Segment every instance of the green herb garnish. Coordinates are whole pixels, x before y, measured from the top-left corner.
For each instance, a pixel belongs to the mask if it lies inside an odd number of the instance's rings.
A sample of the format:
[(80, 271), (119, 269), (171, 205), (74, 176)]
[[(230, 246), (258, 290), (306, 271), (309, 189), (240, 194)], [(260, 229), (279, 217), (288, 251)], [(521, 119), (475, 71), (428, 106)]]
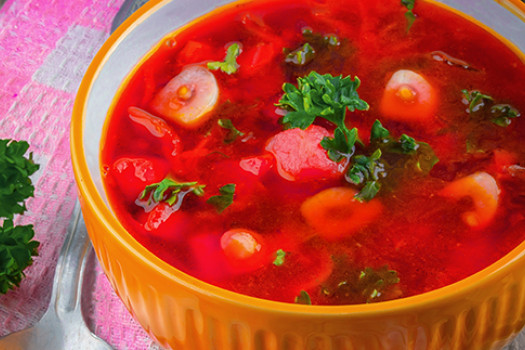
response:
[(296, 297), (294, 301), (297, 304), (312, 305), (311, 299), (309, 295), (306, 291), (302, 290), (301, 289), (299, 296)]
[(149, 193), (150, 195), (148, 202), (158, 203), (165, 202), (172, 207), (176, 203), (180, 205), (180, 202), (187, 193), (192, 193), (198, 196), (203, 196), (205, 185), (200, 185), (196, 182), (187, 182), (179, 183), (169, 178), (165, 178), (160, 182), (147, 185), (139, 197), (139, 199), (144, 200)]
[(304, 78), (298, 78), (298, 86), (288, 83), (283, 86), (284, 94), (277, 105), (290, 111), (283, 118), (283, 122), (293, 128), (298, 127), (304, 130), (311, 125), (319, 117), (329, 121), (337, 126), (334, 132), (334, 138), (325, 138), (321, 144), (328, 152), (331, 159), (339, 161), (344, 157), (349, 157), (357, 138), (357, 129), (349, 130), (345, 123), (346, 111), (368, 110), (369, 106), (366, 102), (359, 98), (357, 91), (361, 81), (356, 77), (353, 81), (350, 77), (334, 76), (329, 74), (321, 75), (314, 71)]
[(484, 106), (486, 101), (492, 101), (493, 99), (491, 96), (484, 94), (479, 91), (475, 90), (469, 91), (465, 89), (461, 91), (468, 104), (468, 110), (470, 114), (471, 114), (478, 111)]
[(230, 119), (219, 119), (217, 123), (221, 127), (229, 131), (225, 139), (224, 138), (224, 142), (228, 144), (233, 142), (239, 137), (245, 136), (244, 135), (244, 133), (240, 131), (235, 127)]
[(305, 43), (299, 48), (287, 54), (285, 58), (285, 62), (290, 63), (297, 65), (304, 65), (310, 62), (315, 56), (315, 51), (313, 47), (309, 43)]
[(26, 210), (25, 200), (34, 195), (34, 187), (30, 178), (39, 168), (33, 161), (31, 152), (27, 157), (24, 156), (30, 145), (24, 141), (15, 141), (3, 138), (0, 142), (0, 219), (4, 219), (0, 231), (0, 293), (4, 294), (9, 290), (19, 285), (24, 275), (24, 269), (31, 265), (33, 261), (32, 257), (37, 255), (38, 242), (33, 240), (34, 232), (32, 225), (14, 226), (12, 218), (17, 214), (23, 214)]
[(389, 269), (387, 265), (377, 269), (378, 270), (368, 267), (361, 271), (359, 276), (358, 285), (362, 291), (362, 295), (366, 298), (367, 303), (375, 301), (383, 295), (383, 292), (393, 285), (399, 283), (400, 280), (396, 271)]
[(502, 127), (506, 127), (512, 123), (512, 119), (516, 118), (520, 116), (520, 112), (515, 108), (507, 104), (497, 104), (490, 108), (491, 117), (491, 121), (495, 124)]
[(233, 197), (235, 192), (236, 184), (228, 184), (223, 186), (219, 190), (220, 195), (211, 196), (207, 202), (215, 206), (218, 212), (221, 213), (229, 206), (233, 203)]
[(280, 266), (284, 264), (285, 260), (286, 253), (284, 250), (280, 249), (276, 251), (275, 256), (273, 263), (276, 266)]
[(386, 176), (384, 164), (380, 160), (382, 153), (380, 149), (376, 149), (371, 156), (357, 155), (352, 158), (353, 164), (348, 170), (346, 178), (352, 183), (356, 185), (365, 184), (361, 190), (355, 197), (358, 201), (368, 201), (375, 197), (375, 196), (379, 191), (381, 187), (380, 183), (378, 182), (382, 177)]
[(219, 69), (225, 73), (230, 75), (237, 72), (239, 66), (236, 60), (240, 53), (240, 45), (237, 43), (233, 43), (228, 46), (226, 56), (223, 62), (218, 61), (210, 62), (207, 65), (208, 69), (213, 70), (217, 70)]
[(494, 99), (490, 95), (484, 94), (477, 90), (469, 91), (465, 89), (461, 91), (468, 105), (468, 110), (469, 114), (481, 113), (487, 116), (490, 121), (495, 124), (502, 127), (506, 127), (511, 124), (512, 120), (520, 116), (520, 112), (512, 106), (507, 104), (494, 104)]
[(401, 0), (401, 4), (407, 8), (407, 10), (405, 13), (405, 17), (407, 21), (407, 32), (409, 31), (413, 24), (416, 18), (415, 14), (413, 13), (413, 9), (415, 4), (415, 0)]

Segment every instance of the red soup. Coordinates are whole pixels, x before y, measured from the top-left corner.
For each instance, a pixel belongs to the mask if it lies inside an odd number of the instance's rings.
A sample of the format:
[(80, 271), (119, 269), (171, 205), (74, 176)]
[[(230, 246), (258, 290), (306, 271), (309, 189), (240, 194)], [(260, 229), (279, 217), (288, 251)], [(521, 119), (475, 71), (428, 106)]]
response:
[(418, 1), (413, 8), (398, 1), (320, 0), (261, 0), (226, 8), (164, 39), (129, 78), (115, 102), (108, 122), (102, 155), (104, 179), (109, 199), (121, 222), (137, 240), (162, 259), (185, 272), (214, 285), (256, 297), (280, 301), (319, 304), (346, 304), (372, 302), (414, 295), (453, 283), (495, 262), (525, 238), (525, 148), (522, 141), (525, 125), (519, 117), (524, 108), (525, 63), (511, 49), (480, 27), (431, 3)]

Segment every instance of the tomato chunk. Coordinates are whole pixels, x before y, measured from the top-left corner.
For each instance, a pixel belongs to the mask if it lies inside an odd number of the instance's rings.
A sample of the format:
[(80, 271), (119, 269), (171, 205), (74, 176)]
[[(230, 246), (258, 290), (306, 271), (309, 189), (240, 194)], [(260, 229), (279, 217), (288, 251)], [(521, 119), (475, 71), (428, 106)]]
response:
[(283, 178), (290, 181), (303, 180), (319, 178), (331, 178), (339, 176), (341, 172), (337, 163), (331, 160), (328, 156), (326, 150), (319, 144), (323, 138), (331, 135), (327, 130), (319, 126), (313, 125), (304, 130), (297, 128), (286, 130), (272, 137), (267, 144), (266, 150), (273, 154), (275, 158), (278, 173)]
[(159, 117), (155, 116), (140, 108), (132, 106), (128, 108), (129, 117), (133, 122), (146, 128), (151, 135), (162, 140), (163, 142), (163, 146), (164, 154), (169, 158), (176, 156), (182, 151), (182, 144), (179, 137), (172, 128), (168, 125), (166, 121)]
[(178, 210), (164, 202), (160, 202), (147, 214), (147, 218), (144, 224), (144, 229), (152, 236), (168, 241), (176, 241), (184, 237), (184, 232), (191, 226), (187, 215), (182, 211)]

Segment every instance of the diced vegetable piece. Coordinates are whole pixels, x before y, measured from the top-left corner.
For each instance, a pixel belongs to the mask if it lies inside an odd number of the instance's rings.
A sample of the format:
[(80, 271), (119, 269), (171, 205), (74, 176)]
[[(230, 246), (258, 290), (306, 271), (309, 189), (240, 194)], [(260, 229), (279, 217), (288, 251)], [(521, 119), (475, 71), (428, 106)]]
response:
[(178, 60), (184, 64), (196, 63), (208, 60), (213, 56), (216, 50), (208, 44), (201, 42), (193, 40), (188, 40), (187, 42), (181, 50), (178, 55)]
[(313, 125), (304, 130), (297, 128), (286, 130), (272, 137), (267, 144), (266, 150), (273, 154), (276, 160), (277, 169), (280, 176), (285, 179), (291, 181), (319, 178), (325, 178), (334, 177), (340, 175), (339, 165), (331, 160), (328, 156), (326, 151), (320, 144), (323, 138), (330, 136), (330, 132), (319, 126)]
[(148, 213), (146, 221), (144, 224), (144, 229), (151, 235), (164, 240), (171, 241), (175, 241), (183, 237), (184, 231), (188, 228), (190, 223), (185, 214), (165, 202), (160, 202)]
[(226, 255), (227, 256), (232, 259), (244, 260), (251, 257), (255, 254), (261, 251), (261, 245), (257, 239), (255, 238), (256, 234), (248, 230), (240, 229), (235, 229), (225, 232), (221, 237), (221, 247)]
[(249, 75), (261, 74), (261, 69), (270, 64), (279, 53), (279, 51), (273, 43), (265, 43), (261, 42), (256, 45), (248, 50), (242, 55), (238, 59), (240, 67), (240, 71), (244, 74)]
[(500, 190), (496, 181), (492, 176), (485, 172), (477, 172), (452, 182), (440, 191), (440, 195), (450, 198), (458, 200), (465, 197), (471, 197), (474, 205), (474, 210), (462, 213), (462, 220), (469, 226), (473, 228), (480, 228), (484, 227), (491, 222), (497, 210)]
[(411, 70), (400, 70), (395, 72), (387, 83), (380, 105), (380, 111), (384, 116), (394, 120), (403, 121), (423, 121), (431, 119), (434, 115), (437, 105), (437, 101), (436, 92), (423, 76)]
[(132, 106), (128, 108), (129, 117), (134, 122), (146, 128), (152, 136), (159, 138), (166, 142), (165, 152), (168, 157), (172, 157), (178, 155), (182, 150), (182, 144), (180, 138), (168, 124), (164, 119), (155, 116), (140, 108)]
[(269, 154), (260, 156), (248, 157), (243, 158), (239, 161), (239, 165), (241, 169), (252, 174), (256, 176), (261, 176), (265, 174), (272, 166), (273, 162), (272, 156)]
[(169, 165), (163, 160), (155, 158), (137, 158), (123, 157), (116, 160), (111, 166), (109, 170), (109, 174), (112, 179), (117, 187), (128, 202), (135, 202), (135, 201), (147, 185), (160, 181), (165, 177), (169, 170)]
[(245, 271), (254, 270), (262, 266), (271, 262), (271, 257), (264, 248), (264, 240), (262, 236), (250, 230), (237, 228), (226, 231), (220, 238), (220, 245), (228, 262), (234, 271)]
[(151, 106), (153, 110), (163, 116), (168, 118), (181, 125), (190, 128), (198, 127), (208, 119), (210, 115), (209, 112), (213, 109), (217, 102), (219, 94), (219, 90), (217, 82), (213, 74), (207, 69), (201, 66), (193, 65), (184, 68), (180, 73), (169, 81), (167, 85), (162, 88), (153, 99)]
[(367, 202), (360, 202), (355, 198), (356, 192), (354, 189), (346, 187), (334, 187), (322, 191), (304, 201), (300, 208), (301, 213), (308, 224), (321, 236), (330, 240), (334, 240), (347, 237), (357, 232), (372, 222), (382, 212), (382, 205), (379, 200), (373, 199)]

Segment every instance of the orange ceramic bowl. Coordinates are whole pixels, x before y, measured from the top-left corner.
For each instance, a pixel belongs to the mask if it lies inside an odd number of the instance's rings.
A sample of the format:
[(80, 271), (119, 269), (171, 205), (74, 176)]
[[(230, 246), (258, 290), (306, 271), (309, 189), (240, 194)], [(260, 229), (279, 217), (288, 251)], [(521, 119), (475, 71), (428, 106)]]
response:
[[(220, 349), (253, 350), (294, 349), (368, 350), (391, 349), (431, 350), (446, 349), (499, 349), (525, 326), (525, 242), (495, 263), (474, 275), (446, 287), (413, 297), (372, 304), (341, 306), (309, 306), (268, 301), (242, 295), (210, 285), (181, 272), (158, 258), (135, 240), (121, 225), (108, 205), (102, 182), (99, 160), (100, 146), (106, 117), (122, 81), (164, 36), (222, 5), (229, 4), (229, 0), (151, 0), (112, 35), (99, 52), (85, 75), (75, 104), (71, 126), (71, 142), (72, 160), (85, 222), (98, 258), (113, 287), (136, 319), (163, 346), (175, 349)], [(513, 48), (525, 60), (525, 4), (519, 0), (443, 0), (437, 4), (453, 7), (455, 11), (487, 28)]]

